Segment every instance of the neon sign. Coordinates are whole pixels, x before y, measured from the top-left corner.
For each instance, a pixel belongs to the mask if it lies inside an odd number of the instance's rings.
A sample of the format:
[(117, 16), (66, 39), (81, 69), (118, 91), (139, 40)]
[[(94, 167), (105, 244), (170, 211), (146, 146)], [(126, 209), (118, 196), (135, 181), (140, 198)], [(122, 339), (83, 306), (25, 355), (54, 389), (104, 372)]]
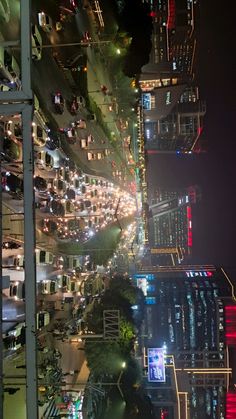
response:
[(209, 271), (187, 271), (185, 272), (187, 277), (189, 278), (202, 277), (209, 277), (213, 276), (213, 272)]

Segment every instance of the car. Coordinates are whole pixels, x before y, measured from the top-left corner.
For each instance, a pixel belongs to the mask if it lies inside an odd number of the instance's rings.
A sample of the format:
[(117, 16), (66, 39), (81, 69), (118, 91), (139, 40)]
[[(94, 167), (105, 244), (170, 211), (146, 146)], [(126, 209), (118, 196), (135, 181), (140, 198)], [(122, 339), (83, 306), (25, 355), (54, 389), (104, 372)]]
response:
[(42, 177), (38, 176), (34, 176), (34, 189), (40, 192), (40, 191), (42, 192), (47, 190), (47, 186), (48, 186), (46, 179)]
[(50, 316), (49, 312), (45, 311), (41, 311), (37, 313), (36, 319), (37, 329), (39, 329), (39, 330), (46, 326), (50, 323)]
[(69, 105), (69, 108), (70, 112), (72, 115), (76, 115), (78, 111), (79, 107), (79, 104), (76, 96), (73, 96)]
[(88, 141), (85, 139), (81, 139), (80, 142), (80, 147), (83, 149), (87, 149), (88, 145)]
[(23, 179), (18, 176), (14, 175), (13, 173), (7, 172), (2, 172), (2, 190), (11, 193), (23, 193)]
[(46, 251), (38, 249), (37, 248), (35, 252), (36, 254), (36, 264), (39, 265), (51, 265), (53, 264), (54, 256), (51, 252)]
[(51, 17), (46, 14), (43, 11), (38, 13), (38, 18), (39, 26), (46, 32), (51, 32), (53, 28), (53, 25)]
[(46, 143), (48, 137), (46, 132), (40, 125), (33, 121), (32, 124), (32, 134), (33, 140), (35, 145), (39, 147), (43, 147)]
[(58, 288), (58, 283), (56, 281), (50, 280), (44, 280), (39, 283), (39, 289), (42, 294), (53, 294), (57, 292)]
[(51, 184), (52, 188), (57, 191), (59, 192), (57, 193), (64, 192), (62, 193), (66, 192), (67, 186), (65, 181), (61, 179), (55, 178), (56, 179), (52, 179)]
[(22, 244), (12, 241), (6, 241), (8, 242), (3, 242), (2, 244), (2, 248), (5, 249), (15, 249), (22, 248)]
[(22, 127), (20, 122), (16, 120), (12, 119), (13, 120), (9, 120), (4, 123), (4, 129), (5, 133), (8, 137), (12, 137), (13, 136), (18, 139), (22, 139)]
[(80, 107), (85, 107), (86, 106), (86, 102), (83, 96), (78, 96), (77, 99), (77, 101)]
[(42, 54), (42, 38), (38, 28), (37, 25), (33, 24), (32, 27), (31, 34), (32, 32), (31, 40), (32, 38), (32, 59), (37, 61), (40, 60), (41, 60)]
[(4, 343), (7, 343), (7, 348), (9, 349), (16, 350), (20, 348), (25, 342), (25, 323), (23, 322), (24, 323), (19, 323), (10, 330), (8, 331), (7, 335), (4, 340)]
[(81, 41), (82, 44), (84, 44), (84, 46), (91, 46), (91, 43), (92, 39), (88, 31), (85, 31), (83, 34)]
[(69, 291), (70, 281), (70, 276), (66, 274), (62, 274), (64, 275), (59, 275), (57, 276), (57, 280), (59, 288), (63, 289), (62, 290), (62, 291), (67, 292)]
[(97, 119), (96, 114), (88, 114), (87, 117), (88, 120), (93, 121), (97, 121)]
[(66, 138), (69, 144), (75, 144), (76, 142), (76, 130), (73, 128), (66, 128), (68, 129), (64, 129), (64, 132), (66, 136)]
[(63, 205), (60, 201), (60, 200), (53, 199), (50, 203), (50, 212), (55, 215), (58, 216), (63, 217), (65, 214), (65, 209)]
[(21, 73), (20, 68), (17, 61), (12, 53), (11, 49), (4, 48), (4, 64), (5, 68), (10, 76), (9, 78), (10, 82), (10, 87), (15, 90), (15, 89), (19, 90), (21, 88), (20, 73)]
[(70, 6), (74, 13), (78, 13), (81, 6), (81, 0), (70, 0)]
[(36, 153), (36, 166), (41, 170), (45, 170), (49, 171), (53, 169), (54, 164), (54, 160), (52, 156), (47, 152), (43, 150)]
[(50, 150), (54, 151), (55, 150), (60, 148), (61, 146), (61, 141), (60, 134), (54, 133), (50, 131), (49, 136), (47, 138), (45, 146)]
[(63, 97), (61, 93), (59, 92), (57, 92), (52, 94), (52, 102), (54, 105), (55, 112), (58, 114), (63, 114), (65, 105), (65, 102)]
[(86, 121), (83, 119), (81, 119), (79, 120), (74, 123), (76, 128), (85, 129), (86, 129), (87, 125), (86, 126)]
[(22, 281), (15, 281), (10, 283), (9, 294), (9, 296), (15, 299), (16, 300), (24, 300), (25, 298), (25, 283)]
[(96, 157), (96, 153), (88, 152), (87, 154), (87, 158), (89, 161), (96, 160), (97, 156)]
[(103, 158), (105, 157), (103, 153), (99, 152), (97, 154), (97, 160), (105, 159)]
[(92, 143), (96, 142), (95, 141), (94, 137), (90, 134), (87, 136), (87, 140), (88, 144)]
[(24, 269), (24, 255), (20, 254), (21, 255), (17, 255), (9, 256), (8, 259), (8, 266), (12, 268), (13, 269), (20, 270)]

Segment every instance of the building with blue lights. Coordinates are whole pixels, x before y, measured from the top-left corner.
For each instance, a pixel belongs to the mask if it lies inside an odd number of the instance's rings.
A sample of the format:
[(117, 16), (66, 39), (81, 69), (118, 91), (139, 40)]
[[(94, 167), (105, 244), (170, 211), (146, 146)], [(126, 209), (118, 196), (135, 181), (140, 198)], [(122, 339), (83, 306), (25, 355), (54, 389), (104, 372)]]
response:
[[(213, 266), (188, 266), (164, 267), (143, 266), (141, 270), (134, 275), (134, 281), (144, 292), (146, 304), (145, 317), (141, 339), (141, 345), (143, 349), (143, 365), (148, 371), (147, 348), (164, 348), (166, 355), (166, 372), (169, 382), (149, 382), (148, 373), (144, 379), (147, 392), (153, 403), (157, 418), (159, 418), (164, 407), (168, 413), (168, 418), (217, 419), (225, 417), (225, 398), (230, 385), (230, 375), (232, 371), (230, 367), (228, 349), (225, 333), (225, 307), (232, 294), (231, 286), (222, 270), (217, 269)], [(180, 407), (184, 402), (183, 395), (186, 394), (188, 408), (185, 416), (179, 415)], [(172, 399), (171, 394), (176, 394)]]

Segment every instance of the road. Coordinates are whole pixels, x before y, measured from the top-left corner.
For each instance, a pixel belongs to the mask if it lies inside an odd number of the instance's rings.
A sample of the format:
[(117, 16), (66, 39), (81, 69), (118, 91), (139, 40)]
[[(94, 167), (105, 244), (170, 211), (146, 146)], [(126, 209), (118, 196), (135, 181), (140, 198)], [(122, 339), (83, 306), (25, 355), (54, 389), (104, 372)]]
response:
[[(4, 384), (8, 387), (18, 388), (21, 389), (13, 395), (4, 394), (4, 418), (19, 419), (23, 419), (26, 417), (25, 402), (25, 381), (24, 377), (25, 373), (24, 367), (19, 369), (15, 366), (24, 366), (25, 364), (24, 351), (12, 357), (4, 360), (4, 376), (5, 374)], [(58, 348), (62, 355), (59, 361), (59, 365), (62, 369), (62, 373), (65, 374), (71, 371), (78, 371), (71, 375), (65, 375), (62, 380), (67, 382), (67, 385), (62, 385), (59, 381), (59, 387), (66, 389), (72, 389), (74, 385), (81, 376), (78, 376), (84, 362), (84, 350), (78, 350), (78, 347), (83, 347), (83, 344), (77, 344), (66, 342), (61, 342), (58, 340), (53, 338), (49, 332), (46, 336), (46, 344), (48, 348)], [(46, 403), (43, 407), (39, 406), (39, 417), (41, 418), (43, 413), (47, 407)], [(41, 352), (38, 355), (38, 363), (40, 364), (47, 355), (44, 356)], [(83, 383), (87, 380), (87, 376), (83, 375)], [(42, 386), (44, 381), (41, 379), (38, 383)]]

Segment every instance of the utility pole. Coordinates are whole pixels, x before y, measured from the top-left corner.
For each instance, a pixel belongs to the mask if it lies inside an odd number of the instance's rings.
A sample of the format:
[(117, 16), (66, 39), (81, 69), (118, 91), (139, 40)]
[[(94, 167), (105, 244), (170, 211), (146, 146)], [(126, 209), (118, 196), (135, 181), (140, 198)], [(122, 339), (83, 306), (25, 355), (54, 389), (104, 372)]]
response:
[[(35, 230), (33, 177), (34, 171), (34, 156), (31, 127), (33, 112), (33, 94), (31, 86), (31, 63), (32, 57), (31, 34), (31, 0), (22, 0), (20, 3), (20, 41), (12, 42), (7, 41), (2, 43), (5, 47), (10, 47), (14, 44), (20, 46), (21, 52), (21, 72), (22, 90), (18, 91), (14, 91), (0, 92), (0, 112), (2, 115), (21, 114), (22, 118), (23, 134), (23, 161), (24, 189), (27, 193), (24, 198), (24, 211), (25, 215), (24, 232), (25, 277), (25, 309), (26, 315), (25, 319), (26, 327), (26, 415), (27, 419), (38, 419), (38, 394), (37, 371), (36, 312), (36, 280), (35, 257), (34, 253), (35, 245)], [(0, 388), (1, 392), (0, 405), (0, 417), (3, 417), (3, 388)], [(4, 377), (1, 373), (1, 385), (4, 386)], [(3, 353), (0, 353), (1, 359), (3, 359)]]

